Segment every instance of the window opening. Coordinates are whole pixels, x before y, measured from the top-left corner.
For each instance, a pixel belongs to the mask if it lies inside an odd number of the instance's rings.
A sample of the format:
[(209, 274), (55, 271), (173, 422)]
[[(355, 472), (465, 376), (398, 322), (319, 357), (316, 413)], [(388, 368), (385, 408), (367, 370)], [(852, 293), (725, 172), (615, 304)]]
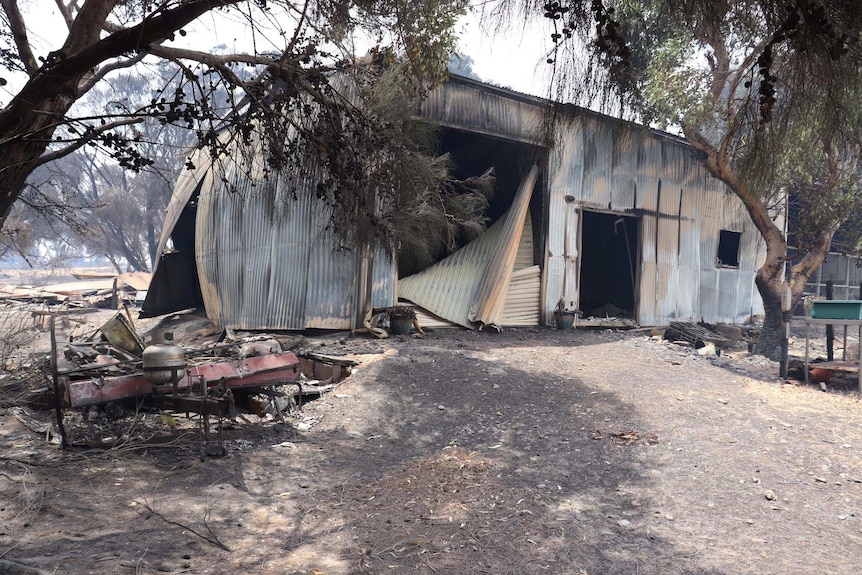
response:
[(717, 267), (734, 268), (739, 268), (739, 252), (742, 233), (725, 230), (720, 230), (717, 258)]

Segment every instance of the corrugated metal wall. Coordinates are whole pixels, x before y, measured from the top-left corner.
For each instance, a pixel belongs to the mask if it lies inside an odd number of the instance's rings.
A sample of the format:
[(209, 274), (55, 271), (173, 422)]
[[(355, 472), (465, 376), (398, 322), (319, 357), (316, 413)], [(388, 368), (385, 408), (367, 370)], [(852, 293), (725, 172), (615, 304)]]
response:
[[(250, 329), (349, 329), (356, 326), (359, 252), (340, 249), (333, 234), (326, 229), (328, 214), (311, 190), (298, 190), (298, 197), (294, 200), (282, 180), (272, 179), (255, 182), (231, 173), (227, 178), (238, 186), (235, 192), (229, 192), (221, 178), (214, 179), (212, 186), (201, 192), (198, 210), (196, 255), (202, 293), (208, 316), (218, 325)], [(372, 305), (386, 306), (394, 304), (394, 264), (391, 256), (383, 250), (375, 250), (375, 263), (372, 273)]]
[[(634, 215), (640, 217), (638, 300), (637, 322), (643, 325), (662, 325), (674, 320), (700, 320), (741, 323), (762, 312), (762, 303), (754, 285), (754, 274), (765, 256), (763, 243), (739, 200), (708, 175), (688, 147), (678, 141), (626, 123), (586, 113), (570, 120), (563, 126), (558, 148), (552, 154), (551, 165), (544, 309), (544, 322), (550, 322), (556, 302), (562, 297), (577, 304), (578, 248), (572, 237), (580, 232), (571, 212), (573, 207)], [(720, 229), (741, 232), (739, 268), (718, 268), (716, 259)], [(573, 196), (576, 201), (567, 203), (566, 196)]]
[(532, 194), (538, 175), (538, 167), (533, 166), (528, 174), (524, 176), (511, 206), (507, 212), (484, 233), (461, 249), (421, 272), (402, 279), (399, 284), (399, 297), (406, 299), (447, 320), (469, 328), (500, 327), (510, 282)]

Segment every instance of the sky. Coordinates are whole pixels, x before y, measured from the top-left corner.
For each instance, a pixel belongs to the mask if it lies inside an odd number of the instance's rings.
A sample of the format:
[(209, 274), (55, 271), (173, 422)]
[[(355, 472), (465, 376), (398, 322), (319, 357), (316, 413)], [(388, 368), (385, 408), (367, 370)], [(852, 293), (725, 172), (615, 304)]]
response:
[(546, 63), (546, 53), (551, 44), (550, 31), (543, 26), (544, 22), (534, 23), (515, 22), (510, 24), (509, 29), (496, 32), (483, 24), (479, 15), (474, 12), (464, 17), (459, 24), (460, 40), (459, 48), (462, 53), (471, 57), (474, 61), (473, 70), (482, 80), (522, 92), (538, 96), (546, 96), (548, 89), (547, 73), (550, 66)]

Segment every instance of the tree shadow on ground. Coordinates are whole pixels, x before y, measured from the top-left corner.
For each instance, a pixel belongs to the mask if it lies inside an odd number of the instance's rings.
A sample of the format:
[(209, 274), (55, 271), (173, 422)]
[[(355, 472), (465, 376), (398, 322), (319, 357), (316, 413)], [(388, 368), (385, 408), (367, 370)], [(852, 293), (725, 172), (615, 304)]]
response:
[[(100, 513), (112, 513), (111, 525), (124, 527), (125, 537), (112, 533), (75, 538), (43, 528), (37, 537), (22, 538), (14, 554), (19, 557), (44, 556), (46, 549), (61, 559), (56, 572), (113, 572), (115, 561), (101, 562), (86, 550), (113, 551), (127, 562), (138, 557), (137, 572), (190, 569), (210, 573), (262, 572), (296, 573), (558, 573), (589, 574), (632, 573), (721, 574), (700, 563), (696, 550), (668, 540), (653, 529), (656, 505), (642, 494), (660, 491), (649, 469), (655, 422), (642, 420), (635, 407), (585, 381), (561, 348), (578, 348), (578, 356), (588, 362), (589, 346), (617, 340), (616, 335), (513, 331), (498, 337), (462, 332), (429, 337), (424, 343), (401, 342), (398, 355), (362, 368), (335, 393), (307, 409), (308, 415), (322, 418), (312, 430), (296, 438), (284, 427), (247, 426), (227, 433), (231, 454), (223, 459), (172, 461), (170, 454), (146, 455), (140, 450), (115, 459), (94, 458), (79, 477), (66, 476), (61, 486), (47, 484), (50, 468), (37, 468), (49, 498), (73, 498), (83, 525), (92, 530)], [(135, 477), (123, 486), (115, 478), (123, 471)], [(216, 537), (231, 553), (215, 546), (209, 538)]]

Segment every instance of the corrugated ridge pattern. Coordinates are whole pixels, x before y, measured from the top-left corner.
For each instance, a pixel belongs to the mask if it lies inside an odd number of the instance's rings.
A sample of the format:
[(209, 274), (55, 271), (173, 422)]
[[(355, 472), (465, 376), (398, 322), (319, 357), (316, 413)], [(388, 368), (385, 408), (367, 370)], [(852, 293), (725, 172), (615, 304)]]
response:
[(400, 280), (398, 286), (398, 297), (415, 303), (440, 317), (471, 329), (483, 325), (499, 326), (507, 286), (524, 223), (524, 218), (538, 170), (535, 166), (524, 179), (509, 211), (478, 238), (460, 250), (422, 272)]
[(483, 326), (489, 325), (499, 329), (505, 302), (505, 296), (512, 273), (518, 248), (521, 238), (532, 192), (538, 176), (538, 166), (533, 166), (527, 175), (523, 178), (512, 204), (504, 217), (505, 221), (502, 235), (499, 241), (499, 249), (493, 252), (491, 260), (485, 270), (467, 319)]
[(266, 179), (245, 177), (248, 167), (229, 163), (225, 167), (225, 179), (236, 187), (230, 192), (220, 177), (214, 178), (211, 185), (202, 191), (198, 211), (196, 254), (203, 298), (209, 318), (218, 325), (244, 329), (348, 329), (354, 326), (356, 314), (356, 252), (339, 249), (333, 233), (327, 229), (328, 213), (313, 195), (313, 169), (300, 178), (295, 176), (290, 184), (296, 188), (295, 199), (286, 179), (273, 177)]
[(431, 91), (421, 106), (421, 116), (433, 123), (465, 129), (470, 129), (478, 133), (505, 137), (513, 140), (542, 145), (543, 107), (534, 103), (527, 103), (467, 85), (449, 82)]
[(533, 233), (531, 215), (530, 211), (528, 210), (525, 218), (524, 225), (515, 260), (514, 270), (519, 270), (533, 266), (534, 251), (533, 238)]
[(501, 321), (502, 326), (539, 326), (540, 316), (541, 268), (536, 265), (513, 272), (510, 280)]

